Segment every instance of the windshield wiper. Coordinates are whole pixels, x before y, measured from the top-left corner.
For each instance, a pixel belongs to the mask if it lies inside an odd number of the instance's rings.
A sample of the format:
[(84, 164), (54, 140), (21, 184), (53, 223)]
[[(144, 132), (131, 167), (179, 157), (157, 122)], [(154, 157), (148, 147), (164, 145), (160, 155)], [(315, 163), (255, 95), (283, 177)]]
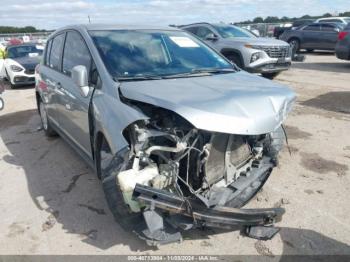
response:
[(193, 69), (189, 72), (179, 73), (180, 74), (166, 75), (162, 77), (167, 79), (171, 78), (183, 77), (202, 76), (206, 76), (214, 74), (227, 73), (237, 72), (238, 71), (232, 68), (202, 68), (200, 69)]
[(113, 79), (116, 81), (135, 81), (152, 80), (158, 80), (163, 79), (163, 77), (155, 75), (137, 75), (135, 76), (130, 76), (114, 77)]
[(197, 69), (193, 69), (192, 68), (191, 73), (197, 74), (195, 73), (207, 73), (211, 74), (226, 73), (236, 72), (237, 71), (232, 68), (201, 68)]

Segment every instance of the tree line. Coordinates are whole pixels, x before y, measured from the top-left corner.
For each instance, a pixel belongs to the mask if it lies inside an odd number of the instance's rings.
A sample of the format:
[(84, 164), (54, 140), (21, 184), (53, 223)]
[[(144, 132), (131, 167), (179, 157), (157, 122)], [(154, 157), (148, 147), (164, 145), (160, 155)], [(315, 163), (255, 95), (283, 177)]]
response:
[[(242, 22), (236, 23), (238, 24), (242, 24), (261, 23), (279, 23), (294, 22), (295, 20), (304, 19), (316, 19), (328, 17), (332, 17), (333, 15), (329, 13), (326, 13), (320, 16), (315, 16), (305, 15), (298, 18), (296, 17), (288, 17), (284, 16), (280, 18), (276, 16), (268, 16), (265, 18), (260, 17), (256, 17), (252, 20), (247, 20)], [(339, 13), (338, 16), (350, 17), (350, 11), (345, 11), (347, 12)]]
[(47, 30), (40, 30), (32, 26), (19, 27), (5, 26), (0, 26), (0, 34), (11, 33), (33, 33), (40, 32), (44, 32)]

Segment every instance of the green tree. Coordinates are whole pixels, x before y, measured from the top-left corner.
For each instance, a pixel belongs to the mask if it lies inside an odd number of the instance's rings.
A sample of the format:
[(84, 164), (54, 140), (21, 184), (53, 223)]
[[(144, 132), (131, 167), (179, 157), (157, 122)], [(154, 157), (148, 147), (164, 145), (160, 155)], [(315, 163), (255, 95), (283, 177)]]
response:
[(257, 17), (253, 19), (253, 23), (263, 23), (264, 21), (265, 20), (261, 17)]

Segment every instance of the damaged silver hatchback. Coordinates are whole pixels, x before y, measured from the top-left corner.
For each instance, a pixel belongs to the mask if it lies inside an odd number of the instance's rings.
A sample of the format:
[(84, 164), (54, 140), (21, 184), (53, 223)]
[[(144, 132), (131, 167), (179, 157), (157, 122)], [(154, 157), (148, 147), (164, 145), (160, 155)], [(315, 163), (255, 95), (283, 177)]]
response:
[(262, 187), (276, 165), (285, 137), (282, 123), (290, 111), (296, 95), (287, 87), (242, 71), (204, 43), (185, 32), (174, 28), (92, 25), (80, 25), (63, 28), (52, 34), (48, 40), (42, 63), (36, 69), (36, 98), (45, 134), (49, 136), (58, 134), (67, 140), (95, 170), (102, 183), (108, 204), (117, 221), (125, 228), (135, 232), (150, 245), (164, 244), (181, 240), (181, 231), (199, 227), (216, 227), (235, 230), (240, 229), (248, 236), (260, 239), (269, 239), (279, 230), (272, 225), (281, 219), (284, 212), (283, 208), (251, 209), (241, 209)]

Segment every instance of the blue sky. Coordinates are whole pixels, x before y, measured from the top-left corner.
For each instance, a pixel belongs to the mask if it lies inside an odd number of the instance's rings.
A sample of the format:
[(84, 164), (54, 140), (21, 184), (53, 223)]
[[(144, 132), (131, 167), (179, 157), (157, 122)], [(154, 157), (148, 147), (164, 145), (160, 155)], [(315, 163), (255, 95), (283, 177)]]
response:
[(174, 0), (104, 0), (100, 1), (96, 0), (21, 0), (9, 1), (1, 0), (0, 17), (1, 25), (18, 26), (34, 25), (38, 28), (52, 29), (69, 24), (80, 23), (87, 23), (89, 15), (93, 23), (148, 24), (160, 24), (164, 25), (173, 24), (183, 24), (200, 21), (217, 22), (236, 22), (253, 18), (257, 16), (301, 16), (305, 14), (315, 15), (319, 15), (327, 12), (336, 14), (338, 12), (350, 11), (350, 0), (306, 0), (302, 1), (282, 0)]

